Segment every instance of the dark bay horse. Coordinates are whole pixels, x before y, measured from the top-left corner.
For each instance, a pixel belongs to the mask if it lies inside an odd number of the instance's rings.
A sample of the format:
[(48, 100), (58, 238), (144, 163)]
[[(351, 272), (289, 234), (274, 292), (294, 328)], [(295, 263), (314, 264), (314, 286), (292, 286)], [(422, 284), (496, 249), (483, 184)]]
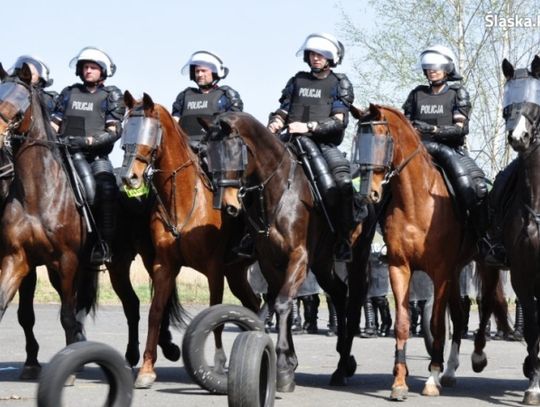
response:
[[(293, 391), (295, 386), (294, 373), (298, 363), (291, 332), (291, 321), (289, 317), (293, 301), (309, 269), (313, 272), (323, 290), (331, 296), (338, 315), (338, 330), (337, 349), (340, 355), (338, 367), (332, 376), (331, 384), (343, 385), (356, 369), (356, 363), (350, 354), (352, 341), (359, 322), (359, 310), (367, 289), (366, 270), (371, 239), (356, 245), (352, 267), (356, 271), (352, 278), (361, 292), (354, 292), (349, 300), (349, 321), (356, 321), (356, 327), (346, 322), (347, 285), (339, 279), (333, 271), (333, 252), (334, 236), (316, 203), (304, 170), (289, 148), (252, 116), (246, 113), (227, 112), (217, 116), (213, 122), (207, 123), (209, 164), (214, 174), (221, 174), (213, 182), (227, 189), (237, 189), (240, 202), (228, 201), (223, 202), (231, 206), (240, 205), (245, 220), (251, 227), (255, 242), (257, 257), (263, 274), (268, 284), (268, 302), (275, 310), (279, 319), (279, 328), (276, 348), (277, 358), (277, 387), (279, 391)], [(228, 162), (225, 157), (242, 159), (238, 163)], [(361, 228), (357, 227), (355, 238), (356, 243)], [(220, 164), (226, 171), (220, 172)], [(242, 157), (248, 160), (244, 163)]]
[[(459, 274), (463, 267), (477, 255), (476, 234), (458, 215), (441, 174), (437, 169), (415, 130), (403, 114), (394, 108), (372, 105), (361, 118), (361, 130), (358, 137), (366, 137), (367, 145), (388, 145), (392, 152), (391, 165), (379, 168), (372, 174), (372, 198), (381, 199), (384, 184), (388, 184), (390, 199), (386, 206), (381, 220), (383, 233), (388, 250), (389, 273), (396, 306), (396, 349), (391, 399), (402, 400), (407, 397), (408, 388), (406, 383), (407, 369), (405, 347), (409, 334), (408, 298), (410, 281), (413, 270), (424, 270), (431, 278), (434, 285), (434, 304), (431, 322), (431, 331), (433, 335), (433, 350), (429, 367), (430, 375), (423, 390), (424, 395), (435, 396), (440, 394), (440, 385), (454, 385), (463, 325), (463, 313), (460, 305)], [(481, 370), (486, 362), (482, 350), (485, 344), (485, 327), (493, 309), (493, 293), (498, 281), (498, 269), (490, 268), (481, 261), (477, 261), (479, 271), (483, 277), (482, 292), (482, 322), (475, 341), (475, 348), (481, 361), (472, 359), (476, 370)], [(452, 346), (448, 362), (442, 378), (438, 378), (443, 369), (443, 351), (445, 332), (445, 311), (448, 303), (453, 325)]]
[[(155, 380), (156, 345), (165, 307), (175, 286), (175, 280), (182, 266), (192, 267), (208, 277), (210, 292), (210, 305), (222, 303), (225, 276), (234, 295), (239, 298), (243, 305), (257, 312), (260, 305), (247, 280), (247, 271), (250, 261), (242, 260), (226, 263), (226, 250), (235, 227), (234, 219), (213, 208), (213, 193), (195, 155), (189, 147), (187, 136), (164, 107), (154, 103), (146, 93), (141, 102), (136, 102), (128, 91), (124, 96), (128, 110), (124, 126), (123, 142), (125, 150), (123, 179), (128, 187), (140, 188), (150, 170), (153, 174), (150, 184), (156, 189), (157, 201), (150, 220), (150, 233), (155, 251), (152, 278), (154, 292), (149, 314), (148, 336), (142, 364), (136, 383), (136, 387), (149, 387)], [(224, 369), (225, 360), (221, 339), (221, 330), (215, 330), (216, 350), (216, 369)]]
[[(502, 68), (506, 81), (503, 104), (508, 142), (518, 154), (517, 159), (503, 172), (512, 172), (506, 179), (508, 184), (513, 177), (512, 185), (502, 186), (509, 191), (505, 194), (506, 202), (501, 202), (506, 208), (498, 220), (502, 229), (503, 241), (510, 264), (510, 271), (512, 286), (523, 309), (524, 323), (524, 334), (528, 354), (523, 363), (523, 373), (530, 380), (523, 400), (523, 404), (540, 405), (540, 361), (538, 357), (540, 336), (540, 219), (540, 57), (535, 56), (529, 69), (515, 69), (509, 61), (503, 60)], [(497, 183), (502, 180), (498, 176), (493, 190), (500, 187)]]
[(84, 297), (88, 312), (96, 300), (97, 278), (96, 273), (87, 273), (80, 267), (79, 258), (86, 240), (86, 227), (79, 213), (76, 200), (63, 164), (55, 135), (49, 123), (46, 109), (37, 92), (30, 85), (31, 73), (27, 66), (23, 67), (19, 77), (6, 79), (6, 72), (0, 67), (0, 78), (5, 81), (0, 85), (0, 133), (3, 144), (5, 136), (17, 145), (13, 149), (14, 176), (6, 198), (0, 226), (1, 243), (0, 248), (0, 320), (18, 288), (20, 292), (19, 321), (25, 330), (27, 357), (24, 367), (30, 377), (37, 375), (40, 368), (37, 358), (39, 346), (33, 334), (34, 316), (32, 303), (35, 286), (35, 266), (46, 264), (52, 284), (60, 292), (61, 304), (61, 322), (65, 332), (67, 344), (84, 339), (82, 324), (76, 318), (77, 301), (80, 308)]

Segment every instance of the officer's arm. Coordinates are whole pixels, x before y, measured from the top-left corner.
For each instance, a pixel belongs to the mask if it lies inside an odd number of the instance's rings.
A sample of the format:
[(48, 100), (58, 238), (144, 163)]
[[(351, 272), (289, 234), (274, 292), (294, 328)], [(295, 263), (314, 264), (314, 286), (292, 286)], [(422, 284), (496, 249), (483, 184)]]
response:
[(175, 120), (179, 123), (183, 110), (185, 93), (185, 90), (178, 94), (172, 106), (172, 115)]
[(294, 77), (287, 82), (286, 87), (282, 90), (282, 94), (279, 100), (281, 106), (277, 110), (269, 115), (269, 119), (267, 127), (272, 133), (278, 133), (284, 127), (287, 122), (292, 96), (294, 88)]
[(242, 100), (238, 92), (235, 90), (227, 86), (223, 86), (222, 89), (224, 90), (224, 94), (226, 97), (228, 102), (227, 111), (240, 112), (244, 111), (243, 110), (244, 105)]

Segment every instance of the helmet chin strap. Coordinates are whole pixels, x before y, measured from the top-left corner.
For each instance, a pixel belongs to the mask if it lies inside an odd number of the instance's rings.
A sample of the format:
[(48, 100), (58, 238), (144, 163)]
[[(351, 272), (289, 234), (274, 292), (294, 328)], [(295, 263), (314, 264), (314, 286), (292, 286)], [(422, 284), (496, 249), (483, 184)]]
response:
[(320, 73), (330, 69), (330, 66), (328, 62), (327, 62), (323, 68), (316, 68), (310, 65), (311, 71), (313, 73)]
[(447, 79), (445, 78), (441, 80), (431, 81), (428, 80), (430, 86), (439, 86), (443, 85), (447, 83)]

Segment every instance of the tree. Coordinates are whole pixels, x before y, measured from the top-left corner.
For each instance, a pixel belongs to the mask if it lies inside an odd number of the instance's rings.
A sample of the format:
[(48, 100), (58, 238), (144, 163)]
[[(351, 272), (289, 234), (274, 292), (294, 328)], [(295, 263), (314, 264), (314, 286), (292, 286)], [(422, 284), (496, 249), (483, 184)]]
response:
[(502, 115), (502, 98), (505, 80), (500, 68), (503, 58), (507, 58), (516, 66), (528, 66), (538, 48), (540, 33), (536, 27), (540, 0), (369, 0), (370, 11), (375, 15), (373, 26), (368, 29), (352, 19), (347, 11), (341, 8), (343, 20), (340, 30), (349, 51), (353, 54), (355, 72), (350, 78), (357, 86), (357, 103), (364, 105), (373, 102), (401, 107), (409, 92), (420, 83), (426, 82), (420, 69), (413, 69), (417, 64), (419, 53), (428, 46), (439, 43), (450, 47), (456, 53), (460, 73), (464, 78), (463, 84), (469, 91), (473, 108), (470, 122), (469, 149), (488, 175), (492, 176), (507, 164), (511, 157), (510, 151), (505, 141), (504, 122)]

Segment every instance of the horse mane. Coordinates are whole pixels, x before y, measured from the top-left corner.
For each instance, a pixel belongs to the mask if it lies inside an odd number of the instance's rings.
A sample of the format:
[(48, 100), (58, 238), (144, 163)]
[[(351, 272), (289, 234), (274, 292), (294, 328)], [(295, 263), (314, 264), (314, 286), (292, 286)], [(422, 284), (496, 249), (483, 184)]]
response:
[(202, 172), (197, 155), (194, 153), (189, 144), (189, 137), (176, 120), (175, 121), (167, 108), (157, 103), (153, 106), (157, 111), (159, 115), (160, 120), (166, 125), (176, 130), (179, 135), (178, 139), (181, 145), (181, 147), (188, 155), (197, 169), (198, 172)]
[[(60, 150), (57, 146), (57, 136), (50, 124), (50, 117), (48, 109), (42, 93), (38, 90), (35, 89), (31, 91), (32, 104), (35, 104), (34, 97), (37, 101), (38, 109), (33, 111), (34, 118), (33, 119), (33, 123), (38, 126), (38, 131), (42, 130), (45, 134), (52, 154), (54, 158), (63, 164), (63, 159), (61, 155)], [(35, 122), (39, 119), (40, 123)]]

